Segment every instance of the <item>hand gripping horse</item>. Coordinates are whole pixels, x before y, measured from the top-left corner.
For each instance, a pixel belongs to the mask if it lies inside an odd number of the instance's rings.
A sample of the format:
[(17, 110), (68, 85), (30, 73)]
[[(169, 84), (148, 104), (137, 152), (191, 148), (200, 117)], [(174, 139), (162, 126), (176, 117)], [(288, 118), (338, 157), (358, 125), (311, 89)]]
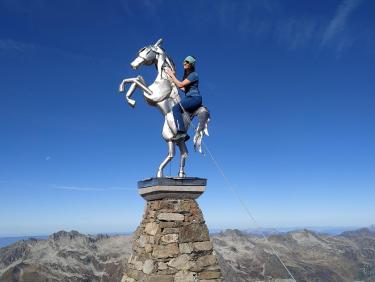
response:
[[(132, 95), (137, 88), (142, 89), (144, 98), (149, 105), (157, 107), (165, 118), (164, 124), (162, 132), (162, 136), (168, 145), (168, 156), (160, 163), (157, 173), (157, 177), (163, 177), (163, 170), (168, 163), (172, 160), (175, 154), (175, 143), (179, 147), (180, 153), (180, 159), (178, 177), (185, 177), (185, 161), (188, 155), (188, 151), (185, 143), (186, 139), (175, 142), (171, 139), (177, 134), (177, 130), (172, 111), (173, 106), (180, 102), (180, 97), (176, 86), (165, 71), (165, 68), (169, 68), (175, 71), (175, 66), (173, 62), (168, 56), (163, 48), (160, 47), (163, 39), (159, 39), (154, 45), (150, 45), (140, 49), (136, 58), (131, 63), (131, 68), (136, 69), (141, 65), (149, 66), (156, 65), (157, 71), (157, 76), (154, 82), (148, 87), (141, 76), (124, 79), (119, 86), (119, 92), (125, 92), (125, 84), (131, 84), (126, 93), (126, 100), (131, 107), (135, 107), (136, 101), (131, 98)], [(209, 110), (204, 106), (202, 106), (191, 114), (185, 111), (183, 113), (185, 128), (188, 128), (192, 119), (196, 116), (198, 117), (198, 125), (195, 131), (194, 139), (194, 148), (202, 153), (201, 146), (203, 135), (208, 135), (208, 130), (207, 125), (210, 118)]]

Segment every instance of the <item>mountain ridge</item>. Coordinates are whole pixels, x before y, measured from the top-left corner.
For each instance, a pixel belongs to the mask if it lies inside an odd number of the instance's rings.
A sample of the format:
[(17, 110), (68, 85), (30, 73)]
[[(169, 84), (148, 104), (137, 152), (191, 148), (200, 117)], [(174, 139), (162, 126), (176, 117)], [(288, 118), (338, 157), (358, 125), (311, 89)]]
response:
[[(375, 281), (375, 232), (368, 228), (363, 228), (333, 236), (317, 233), (306, 229), (271, 235), (265, 238), (235, 229), (228, 229), (211, 237), (226, 281), (269, 281), (273, 279), (289, 279), (288, 275), (275, 255), (272, 249), (276, 251), (298, 281)], [(49, 279), (49, 281), (120, 281), (127, 265), (127, 260), (131, 252), (132, 236), (85, 235), (75, 231), (60, 231), (50, 235), (47, 239), (34, 239), (22, 240), (0, 249), (0, 281), (19, 281), (23, 280), (39, 281)]]

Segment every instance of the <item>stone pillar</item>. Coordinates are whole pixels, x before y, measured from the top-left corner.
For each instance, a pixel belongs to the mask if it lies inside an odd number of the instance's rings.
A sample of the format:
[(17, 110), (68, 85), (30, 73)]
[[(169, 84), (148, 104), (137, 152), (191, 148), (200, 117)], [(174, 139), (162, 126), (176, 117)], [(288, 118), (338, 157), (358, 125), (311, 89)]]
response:
[(183, 282), (196, 281), (223, 281), (219, 265), (209, 237), (209, 233), (199, 206), (195, 200), (204, 192), (207, 180), (196, 178), (151, 178), (138, 183), (140, 195), (147, 201), (143, 218), (134, 235), (133, 244), (133, 252), (128, 261), (127, 271), (122, 280), (124, 282), (137, 281), (168, 282), (179, 281)]

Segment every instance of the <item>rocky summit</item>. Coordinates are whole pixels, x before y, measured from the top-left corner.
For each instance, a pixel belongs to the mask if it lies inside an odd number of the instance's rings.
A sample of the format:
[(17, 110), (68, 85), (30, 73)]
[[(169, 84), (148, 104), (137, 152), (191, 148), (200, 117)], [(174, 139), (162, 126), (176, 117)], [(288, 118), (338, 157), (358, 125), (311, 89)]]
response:
[[(356, 231), (345, 232), (340, 235), (335, 236), (320, 234), (307, 230), (296, 231), (271, 235), (265, 239), (257, 235), (248, 234), (235, 230), (227, 230), (221, 233), (211, 236), (213, 244), (223, 276), (224, 281), (262, 281), (285, 282), (292, 281), (283, 267), (273, 253), (271, 246), (278, 253), (297, 281), (329, 282), (333, 281), (348, 282), (358, 281), (375, 282), (375, 229), (361, 229)], [(9, 246), (0, 249), (0, 281), (25, 281), (29, 282), (50, 281), (121, 281), (127, 268), (127, 264), (132, 252), (132, 236), (87, 236), (74, 232), (66, 232), (62, 231), (52, 235), (46, 240), (32, 239), (20, 241)], [(160, 264), (161, 268), (175, 267), (182, 268), (189, 265), (187, 256), (182, 256), (168, 265)], [(188, 254), (192, 252), (194, 247), (187, 244), (177, 248), (170, 247), (170, 252)], [(148, 272), (155, 266), (147, 261), (142, 267), (142, 271)], [(175, 235), (169, 235), (163, 239), (168, 242), (177, 240)], [(197, 248), (206, 249), (208, 244), (195, 244)], [(152, 228), (148, 228), (149, 232), (154, 232)]]

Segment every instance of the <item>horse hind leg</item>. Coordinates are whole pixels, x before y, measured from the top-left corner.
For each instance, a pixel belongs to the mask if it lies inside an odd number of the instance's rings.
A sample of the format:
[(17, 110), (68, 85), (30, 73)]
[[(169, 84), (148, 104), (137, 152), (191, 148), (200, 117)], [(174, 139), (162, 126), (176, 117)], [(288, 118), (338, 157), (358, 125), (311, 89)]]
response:
[(200, 131), (204, 131), (206, 129), (208, 121), (209, 121), (210, 117), (210, 113), (206, 107), (202, 106), (198, 111), (197, 116), (199, 121), (197, 130)]
[(201, 145), (202, 143), (202, 139), (204, 134), (208, 136), (208, 123), (210, 119), (210, 113), (207, 108), (202, 106), (196, 113), (198, 117), (199, 121), (198, 126), (195, 133), (194, 140), (194, 147), (195, 151), (200, 151), (198, 152), (202, 153), (202, 149)]
[(185, 142), (182, 142), (178, 143), (178, 144), (180, 152), (180, 163), (178, 176), (181, 177), (186, 177), (185, 170), (185, 163), (186, 159), (188, 156), (188, 151)]
[(167, 156), (160, 165), (157, 173), (157, 177), (159, 178), (163, 177), (163, 170), (168, 163), (172, 160), (175, 154), (175, 147), (173, 142), (172, 141), (168, 141), (168, 154)]

